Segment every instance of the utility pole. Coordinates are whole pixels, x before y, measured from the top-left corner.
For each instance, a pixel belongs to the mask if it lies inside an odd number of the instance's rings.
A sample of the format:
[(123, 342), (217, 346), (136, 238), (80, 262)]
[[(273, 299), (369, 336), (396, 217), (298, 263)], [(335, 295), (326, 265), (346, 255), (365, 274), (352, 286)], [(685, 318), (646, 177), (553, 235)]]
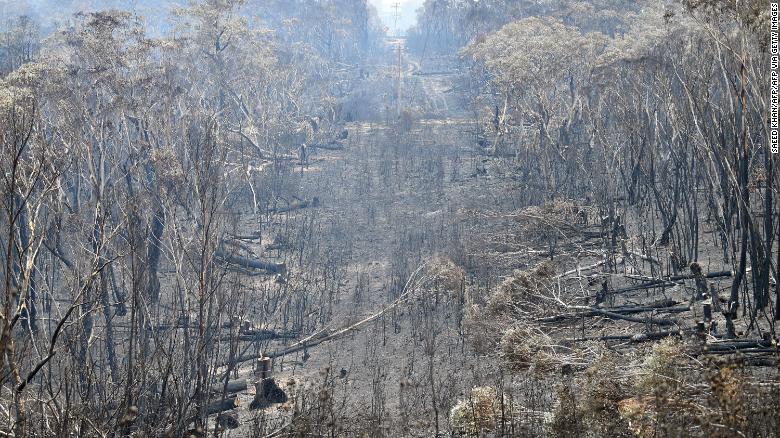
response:
[(395, 2), (393, 5), (394, 13), (393, 18), (394, 16), (394, 21), (395, 35), (399, 37), (399, 33), (398, 22), (400, 17), (400, 13), (399, 10), (401, 5), (400, 2)]
[(398, 26), (398, 22), (400, 17), (399, 7), (400, 9), (400, 2), (396, 2), (392, 5), (395, 11), (394, 16), (394, 23), (397, 48), (397, 69), (398, 75), (397, 79), (396, 102), (396, 112), (398, 117), (400, 117), (401, 111), (402, 89), (402, 41), (400, 38), (400, 34)]
[(398, 45), (398, 67), (397, 90), (397, 115), (400, 116), (401, 111), (402, 89), (403, 80), (402, 75), (402, 40), (399, 39), (397, 43)]

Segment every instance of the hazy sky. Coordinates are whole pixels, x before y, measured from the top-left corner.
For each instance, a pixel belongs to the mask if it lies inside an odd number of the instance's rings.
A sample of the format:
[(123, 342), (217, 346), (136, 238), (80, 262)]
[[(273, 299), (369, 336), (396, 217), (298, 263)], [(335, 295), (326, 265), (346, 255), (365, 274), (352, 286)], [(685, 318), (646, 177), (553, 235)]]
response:
[[(16, 0), (0, 0), (0, 14), (11, 11), (39, 14), (51, 18), (59, 12), (65, 12), (67, 16), (74, 5), (94, 5), (103, 3), (115, 5), (123, 3), (127, 6), (137, 3), (133, 0)], [(380, 19), (389, 27), (389, 34), (395, 34), (394, 22), (394, 4), (398, 2), (400, 16), (398, 23), (399, 30), (403, 32), (415, 23), (416, 17), (415, 11), (423, 4), (425, 0), (367, 0), (377, 8)], [(185, 4), (187, 0), (175, 0), (167, 3), (176, 3)], [(50, 6), (58, 4), (63, 6), (59, 8)]]
[(402, 32), (415, 23), (416, 16), (415, 11), (423, 4), (424, 0), (368, 0), (377, 8), (379, 15), (382, 20), (390, 29), (389, 33), (394, 33), (394, 10), (393, 6), (396, 2), (400, 4), (399, 10), (400, 16), (398, 23), (398, 27)]

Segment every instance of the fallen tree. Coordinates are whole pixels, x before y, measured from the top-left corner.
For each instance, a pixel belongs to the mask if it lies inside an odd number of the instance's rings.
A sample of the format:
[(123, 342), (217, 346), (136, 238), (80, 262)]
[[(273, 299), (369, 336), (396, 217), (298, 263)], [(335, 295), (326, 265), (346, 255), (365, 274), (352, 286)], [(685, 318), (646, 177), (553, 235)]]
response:
[(228, 394), (232, 394), (245, 391), (247, 388), (247, 383), (246, 379), (239, 379), (235, 380), (231, 380), (227, 382), (227, 386), (224, 382), (219, 384), (213, 385), (210, 389), (211, 394), (218, 394), (224, 392)]
[(292, 332), (279, 332), (272, 330), (260, 329), (262, 330), (251, 330), (240, 333), (235, 336), (224, 336), (219, 340), (228, 341), (234, 340), (251, 342), (264, 340), (281, 339), (294, 339), (299, 334)]
[(701, 274), (694, 274), (678, 275), (661, 278), (653, 278), (648, 281), (636, 285), (628, 286), (622, 288), (614, 289), (609, 293), (613, 294), (619, 294), (638, 290), (663, 287), (672, 287), (678, 285), (680, 281), (691, 279), (702, 278), (714, 278), (731, 277), (734, 273), (731, 271), (715, 271), (701, 276)]
[(715, 342), (705, 345), (703, 351), (707, 353), (726, 353), (756, 349), (766, 349), (766, 352), (780, 352), (775, 344), (773, 345), (772, 341), (759, 339), (752, 340), (743, 339), (739, 340), (735, 340)]
[(537, 322), (548, 323), (561, 321), (576, 318), (597, 316), (602, 315), (606, 312), (610, 314), (627, 315), (661, 310), (665, 312), (674, 313), (689, 311), (690, 306), (684, 306), (674, 307), (679, 303), (670, 299), (649, 305), (643, 306), (623, 306), (611, 308), (590, 308), (593, 310), (585, 310), (536, 319)]
[(427, 284), (432, 281), (436, 280), (443, 274), (440, 272), (435, 272), (431, 274), (421, 275), (429, 266), (430, 262), (425, 262), (418, 267), (410, 276), (405, 285), (402, 293), (391, 303), (387, 305), (377, 312), (357, 322), (335, 330), (326, 328), (316, 332), (309, 336), (284, 349), (267, 353), (261, 353), (238, 356), (231, 361), (222, 363), (221, 366), (235, 365), (239, 363), (250, 361), (261, 357), (274, 358), (280, 357), (297, 352), (302, 351), (328, 341), (336, 339), (359, 329), (370, 322), (379, 318), (387, 312), (395, 308), (409, 299), (414, 291)]
[(229, 234), (233, 239), (242, 240), (256, 240), (261, 239), (262, 235), (262, 233), (258, 231), (254, 231), (256, 232), (252, 232), (249, 234)]
[(635, 343), (660, 340), (672, 336), (680, 336), (684, 333), (694, 331), (694, 329), (679, 329), (675, 330), (671, 330), (621, 335), (609, 335), (577, 338), (568, 340), (568, 342), (606, 341), (628, 341)]
[(318, 143), (310, 145), (311, 150), (312, 149), (337, 150), (344, 150), (345, 148), (343, 144), (339, 142), (335, 141), (331, 141), (327, 143)]
[(232, 395), (232, 396), (219, 400), (211, 402), (206, 406), (205, 412), (206, 416), (214, 415), (222, 412), (231, 410), (236, 408), (240, 406), (240, 402), (236, 395)]
[(272, 208), (267, 211), (270, 213), (280, 213), (292, 211), (300, 209), (319, 207), (320, 203), (318, 197), (313, 197), (311, 201), (301, 201), (290, 203), (285, 206)]
[(262, 270), (273, 273), (282, 273), (286, 272), (286, 263), (280, 263), (266, 262), (264, 261), (251, 259), (228, 253), (221, 251), (217, 251), (214, 256), (226, 263), (247, 269), (251, 269)]
[(675, 324), (675, 321), (667, 319), (641, 318), (629, 316), (623, 314), (610, 311), (610, 310), (587, 306), (569, 306), (570, 309), (590, 313), (594, 316), (602, 316), (611, 319), (622, 320), (646, 324), (665, 325), (671, 325)]
[(221, 244), (225, 245), (240, 249), (246, 252), (251, 255), (254, 254), (254, 250), (246, 243), (240, 239), (223, 239)]

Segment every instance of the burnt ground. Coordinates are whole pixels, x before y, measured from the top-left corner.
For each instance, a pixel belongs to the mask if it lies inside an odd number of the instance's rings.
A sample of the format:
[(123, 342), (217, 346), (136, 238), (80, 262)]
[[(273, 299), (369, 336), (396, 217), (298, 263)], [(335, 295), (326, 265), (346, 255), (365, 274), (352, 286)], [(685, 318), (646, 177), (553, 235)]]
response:
[[(319, 199), (319, 207), (242, 218), (242, 228), (250, 232), (263, 223), (263, 239), (249, 244), (262, 258), (286, 263), (289, 271), (282, 277), (257, 276), (252, 279), (256, 303), (275, 295), (279, 304), (274, 310), (251, 307), (248, 318), (253, 325), (296, 334), (296, 339), (269, 341), (243, 348), (248, 352), (279, 351), (307, 336), (348, 326), (380, 311), (400, 295), (407, 279), (421, 263), (435, 256), (447, 258), (464, 270), (465, 296), (434, 287), (425, 288), (369, 323), (339, 338), (274, 359), (274, 377), (290, 398), (288, 402), (261, 410), (248, 410), (254, 391), (240, 394), (241, 406), (235, 411), (242, 425), (227, 436), (265, 435), (295, 430), (317, 435), (334, 433), (338, 436), (432, 436), (436, 430), (447, 433), (449, 409), (473, 387), (485, 385), (507, 389), (523, 405), (536, 412), (552, 412), (555, 389), (551, 379), (541, 375), (529, 380), (503, 374), (493, 354), (475, 350), (464, 334), (462, 322), (466, 306), (485, 304), (493, 290), (516, 270), (528, 269), (550, 259), (550, 236), (524, 222), (526, 196), (511, 174), (513, 158), (492, 156), (477, 144), (476, 125), (451, 92), (454, 76), (435, 68), (437, 74), (409, 75), (404, 86), (414, 91), (416, 114), (406, 126), (374, 122), (348, 123), (349, 136), (343, 150), (319, 150), (309, 156), (308, 165), (294, 164), (285, 183), (300, 199)], [(552, 260), (571, 297), (578, 296), (580, 304), (590, 304), (605, 280), (610, 290), (668, 274), (669, 248), (649, 245), (640, 239), (653, 226), (625, 211), (624, 255), (612, 266), (587, 267), (604, 261), (606, 238), (587, 236), (600, 230), (598, 210), (588, 210), (589, 218), (570, 239), (557, 239)], [(570, 339), (652, 332), (660, 327), (635, 322), (585, 318), (539, 326), (553, 336)], [(610, 306), (636, 305), (670, 299), (684, 306), (692, 292), (692, 279), (677, 286), (638, 290), (609, 297)], [(690, 328), (700, 316), (700, 305), (686, 312), (653, 312), (653, 318), (675, 317), (675, 327)], [(613, 351), (639, 359), (650, 345), (621, 340), (606, 343)], [(706, 272), (724, 269), (713, 242), (703, 242), (699, 254), (707, 254)], [(250, 361), (238, 368), (234, 376), (253, 379)], [(724, 289), (730, 282), (715, 279)], [(581, 200), (578, 209), (589, 209)], [(575, 211), (568, 220), (578, 220)]]
[[(308, 165), (291, 168), (291, 185), (298, 185), (299, 198), (318, 198), (321, 206), (260, 219), (268, 222), (262, 246), (255, 244), (255, 252), (289, 264), (284, 286), (265, 278), (260, 288), (285, 289), (287, 294), (302, 293), (316, 282), (337, 281), (336, 293), (325, 298), (311, 295), (311, 315), (306, 315), (309, 333), (346, 326), (375, 313), (396, 298), (410, 274), (421, 262), (435, 255), (446, 257), (466, 269), (467, 295), (485, 295), (499, 278), (534, 260), (515, 256), (511, 242), (519, 240), (509, 230), (513, 222), (501, 216), (514, 209), (511, 200), (511, 181), (493, 175), (493, 159), (481, 153), (473, 140), (473, 123), (464, 117), (450, 117), (455, 98), (445, 93), (450, 80), (446, 75), (412, 76), (408, 85), (418, 93), (426, 115), (417, 115), (409, 129), (368, 122), (357, 122), (347, 125), (350, 135), (344, 150), (319, 151), (311, 156)], [(333, 421), (341, 424), (344, 434), (374, 436), (380, 428), (391, 435), (429, 436), (436, 423), (431, 393), (435, 391), (440, 430), (446, 430), (448, 408), (472, 386), (495, 382), (494, 364), (472, 354), (460, 327), (462, 306), (457, 296), (439, 297), (431, 322), (421, 313), (415, 301), (408, 302), (347, 336), (275, 360), (274, 376), (280, 385), (299, 398), (322, 396), (324, 389), (333, 399)], [(245, 436), (257, 413), (239, 415), (244, 426), (230, 436)], [(287, 404), (266, 409), (266, 416), (275, 417), (274, 411), (287, 412), (295, 402), (292, 398)], [(290, 248), (279, 251), (263, 249), (279, 240), (290, 241)], [(255, 320), (253, 324), (282, 329), (286, 322)], [(245, 364), (238, 375), (251, 378), (251, 364)], [(256, 229), (257, 217), (244, 221), (246, 229)], [(252, 390), (241, 396), (243, 406), (249, 406)], [(436, 333), (434, 345), (426, 344), (427, 333)], [(270, 350), (283, 348), (282, 343), (274, 342), (264, 347)], [(305, 249), (296, 248), (306, 234)], [(434, 370), (431, 391), (430, 365)]]

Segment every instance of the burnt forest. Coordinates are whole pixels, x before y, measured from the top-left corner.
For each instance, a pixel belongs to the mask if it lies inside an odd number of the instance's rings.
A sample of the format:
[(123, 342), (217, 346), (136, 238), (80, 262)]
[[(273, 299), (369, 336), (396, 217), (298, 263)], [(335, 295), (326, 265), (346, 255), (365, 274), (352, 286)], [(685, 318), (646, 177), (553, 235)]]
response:
[(780, 157), (777, 153), (777, 4), (763, 0), (0, 0), (0, 437), (270, 438), (729, 437), (780, 437)]

